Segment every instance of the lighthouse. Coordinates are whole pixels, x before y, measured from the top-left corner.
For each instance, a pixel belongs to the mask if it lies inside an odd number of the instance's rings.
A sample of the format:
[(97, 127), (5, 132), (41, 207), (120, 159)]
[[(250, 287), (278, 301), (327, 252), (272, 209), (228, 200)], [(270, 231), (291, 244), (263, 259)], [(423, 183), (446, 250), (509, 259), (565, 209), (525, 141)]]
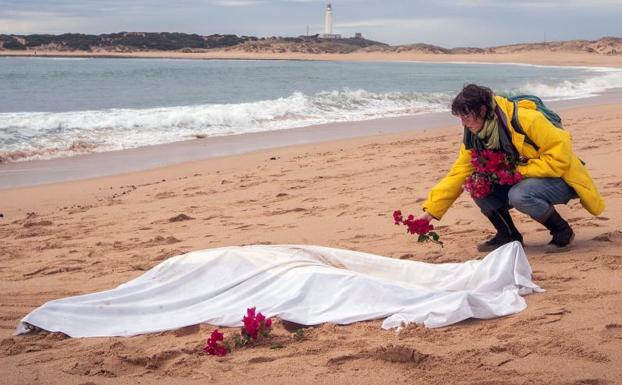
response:
[(332, 35), (333, 33), (333, 28), (332, 11), (332, 7), (330, 3), (326, 5), (325, 16), (325, 29), (324, 34), (327, 35)]
[(341, 35), (333, 33), (333, 17), (332, 6), (329, 2), (326, 7), (325, 12), (325, 19), (324, 34), (320, 35), (321, 38), (330, 39), (337, 39), (341, 38)]

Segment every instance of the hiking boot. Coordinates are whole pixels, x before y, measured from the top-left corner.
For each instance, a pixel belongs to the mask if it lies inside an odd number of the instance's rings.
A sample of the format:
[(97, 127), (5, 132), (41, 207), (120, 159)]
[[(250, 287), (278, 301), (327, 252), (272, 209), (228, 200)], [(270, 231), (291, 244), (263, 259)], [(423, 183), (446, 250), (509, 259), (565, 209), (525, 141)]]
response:
[(547, 219), (541, 222), (549, 231), (552, 236), (551, 240), (545, 247), (545, 252), (549, 253), (567, 251), (570, 247), (570, 245), (575, 236), (574, 232), (570, 226), (559, 214), (559, 213), (553, 208)]
[(494, 211), (489, 215), (487, 217), (497, 231), (496, 235), (492, 238), (484, 242), (477, 245), (477, 250), (481, 252), (490, 252), (503, 245), (515, 241), (519, 241), (522, 245), (523, 241), (523, 237), (514, 224), (511, 216), (509, 213), (508, 209), (500, 209)]

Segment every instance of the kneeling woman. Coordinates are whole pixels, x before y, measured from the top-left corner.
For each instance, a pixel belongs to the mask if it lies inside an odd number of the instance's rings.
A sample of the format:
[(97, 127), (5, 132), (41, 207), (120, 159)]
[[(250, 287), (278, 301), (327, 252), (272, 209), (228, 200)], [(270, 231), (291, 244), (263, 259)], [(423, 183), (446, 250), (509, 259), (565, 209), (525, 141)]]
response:
[[(452, 113), (461, 119), (464, 129), (464, 138), (458, 157), (448, 174), (431, 190), (423, 207), (425, 213), (421, 218), (439, 220), (463, 191), (463, 185), (474, 170), (471, 160), (471, 149), (503, 151), (511, 158), (521, 160), (516, 169), (522, 176), (522, 181), (513, 185), (493, 185), (492, 193), (482, 198), (474, 198), (475, 202), (497, 231), (496, 236), (477, 246), (479, 251), (490, 251), (503, 244), (516, 240), (523, 242), (523, 237), (513, 223), (508, 209), (512, 207), (530, 216), (549, 230), (553, 237), (546, 248), (561, 251), (571, 243), (574, 237), (574, 231), (553, 207), (557, 204), (565, 204), (573, 198), (579, 198), (584, 208), (595, 216), (601, 214), (605, 207), (605, 203), (580, 159), (573, 152), (570, 134), (554, 125), (540, 112), (535, 109), (521, 107), (522, 102), (515, 103), (503, 97), (494, 95), (490, 88), (469, 84), (452, 101)], [(522, 128), (524, 135), (513, 126), (512, 122)]]

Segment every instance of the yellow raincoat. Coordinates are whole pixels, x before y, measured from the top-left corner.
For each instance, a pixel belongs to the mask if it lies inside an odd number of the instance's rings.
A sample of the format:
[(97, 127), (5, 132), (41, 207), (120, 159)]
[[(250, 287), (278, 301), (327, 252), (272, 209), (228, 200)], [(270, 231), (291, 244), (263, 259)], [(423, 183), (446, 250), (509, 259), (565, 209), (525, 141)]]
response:
[[(605, 210), (605, 204), (587, 170), (573, 151), (571, 141), (571, 135), (566, 131), (558, 128), (551, 124), (546, 117), (536, 110), (533, 102), (526, 100), (518, 102), (518, 118), (522, 128), (529, 138), (538, 146), (539, 150), (524, 142), (525, 136), (516, 132), (511, 125), (514, 107), (513, 103), (500, 96), (495, 96), (496, 102), (505, 115), (512, 142), (520, 155), (528, 160), (526, 164), (517, 167), (517, 171), (521, 173), (524, 178), (539, 177), (556, 177), (561, 178), (569, 184), (576, 192), (584, 208), (593, 215), (599, 215)], [(463, 191), (462, 186), (468, 176), (473, 172), (470, 151), (462, 144), (457, 159), (448, 173), (429, 193), (428, 198), (423, 205), (423, 210), (439, 220)]]

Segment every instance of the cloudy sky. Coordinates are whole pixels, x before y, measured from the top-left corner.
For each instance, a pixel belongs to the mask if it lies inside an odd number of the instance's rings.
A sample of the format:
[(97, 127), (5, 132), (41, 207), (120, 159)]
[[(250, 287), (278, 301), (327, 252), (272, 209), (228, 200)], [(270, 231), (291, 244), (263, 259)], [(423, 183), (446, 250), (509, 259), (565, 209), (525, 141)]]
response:
[[(427, 43), (448, 47), (467, 46), (484, 47), (511, 43), (579, 39), (593, 40), (603, 36), (622, 36), (622, 0), (378, 0), (334, 0), (333, 4), (335, 32), (348, 37), (360, 31), (366, 38), (392, 44)], [(0, 33), (17, 34), (80, 32), (94, 34), (124, 31), (173, 32), (195, 33), (205, 35), (219, 33), (262, 36), (296, 36), (306, 34), (308, 28), (311, 34), (323, 32), (324, 9), (327, 1), (306, 0), (0, 0)]]

